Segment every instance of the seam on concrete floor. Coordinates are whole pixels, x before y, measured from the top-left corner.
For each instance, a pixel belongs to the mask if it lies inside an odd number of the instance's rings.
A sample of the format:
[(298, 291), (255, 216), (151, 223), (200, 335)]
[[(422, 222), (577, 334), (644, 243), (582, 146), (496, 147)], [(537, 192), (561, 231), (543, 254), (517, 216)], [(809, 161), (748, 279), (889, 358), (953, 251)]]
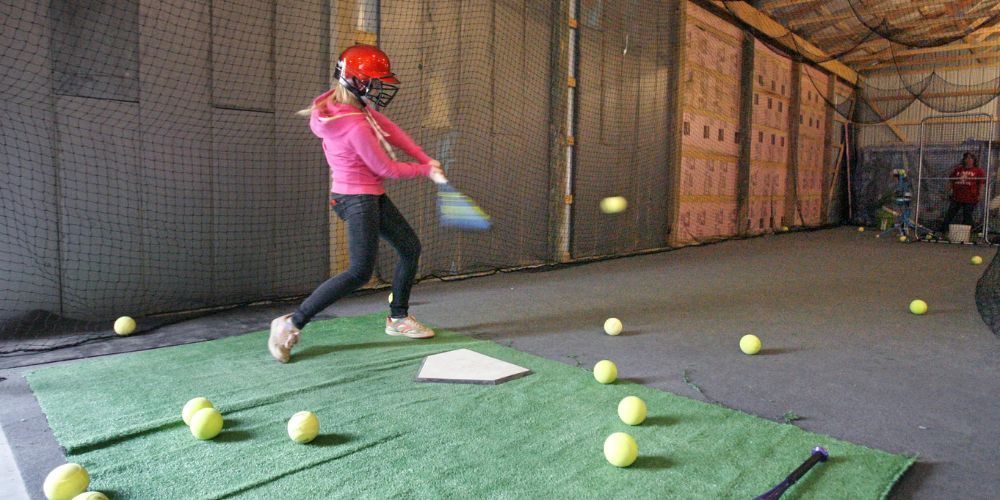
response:
[(29, 500), (20, 472), (15, 461), (7, 439), (2, 427), (0, 427), (0, 484), (4, 485), (4, 490), (0, 492), (5, 500)]

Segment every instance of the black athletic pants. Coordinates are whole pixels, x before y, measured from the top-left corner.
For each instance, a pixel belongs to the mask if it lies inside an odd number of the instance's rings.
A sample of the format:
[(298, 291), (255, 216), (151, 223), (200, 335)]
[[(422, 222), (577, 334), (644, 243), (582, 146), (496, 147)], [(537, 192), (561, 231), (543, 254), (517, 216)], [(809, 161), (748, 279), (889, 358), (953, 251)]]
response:
[(974, 212), (978, 203), (961, 203), (951, 200), (941, 225), (941, 232), (948, 232), (948, 227), (957, 214), (961, 211), (962, 215), (962, 224), (970, 226), (970, 227), (974, 225)]
[(349, 260), (348, 270), (324, 282), (302, 303), (292, 316), (292, 324), (301, 329), (318, 313), (341, 298), (369, 282), (373, 272), (378, 249), (379, 236), (384, 239), (396, 250), (399, 257), (392, 282), (393, 300), (390, 305), (392, 317), (399, 318), (407, 316), (409, 296), (417, 270), (421, 247), (415, 232), (386, 195), (345, 195), (333, 194), (333, 210), (347, 225)]

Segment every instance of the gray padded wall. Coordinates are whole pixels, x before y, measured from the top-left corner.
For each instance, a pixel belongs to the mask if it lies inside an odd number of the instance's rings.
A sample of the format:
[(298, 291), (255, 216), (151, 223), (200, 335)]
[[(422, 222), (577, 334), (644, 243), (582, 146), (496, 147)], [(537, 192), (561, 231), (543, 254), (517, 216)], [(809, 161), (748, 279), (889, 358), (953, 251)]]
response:
[(289, 188), (275, 192), (273, 237), (275, 244), (268, 250), (272, 260), (272, 296), (281, 297), (309, 292), (329, 274), (329, 248), (328, 207), (329, 173), (319, 139), (312, 135), (305, 119), (293, 113), (309, 105), (311, 98), (328, 89), (329, 9), (325, 8), (328, 0), (278, 0), (276, 4), (275, 39), (275, 186)]
[(177, 310), (202, 306), (212, 302), (212, 180), (212, 126), (210, 50), (210, 6), (205, 2), (194, 0), (174, 0), (169, 3), (145, 0), (140, 5), (140, 110), (144, 179), (144, 243), (141, 249), (147, 260), (147, 291), (164, 310)]
[[(183, 0), (79, 3), (57, 0), (51, 3), (3, 2), (4, 71), (0, 78), (4, 186), (0, 196), (6, 220), (0, 228), (0, 275), (4, 280), (2, 320), (37, 308), (85, 320), (180, 310), (307, 293), (327, 276), (327, 169), (318, 140), (309, 132), (306, 120), (293, 114), (326, 88), (329, 2), (250, 0), (205, 2)], [(59, 70), (53, 73), (49, 53), (57, 54)]]
[(136, 102), (138, 98), (138, 41), (139, 37), (138, 22), (139, 0), (94, 0), (83, 2), (72, 0), (50, 0), (50, 18), (52, 23), (53, 63), (54, 90), (56, 94)]
[[(573, 235), (572, 255), (577, 258), (629, 252), (666, 246), (666, 148), (668, 131), (666, 121), (667, 64), (666, 49), (668, 3), (661, 0), (624, 1), (582, 0), (580, 14), (576, 152), (577, 156), (574, 174)], [(603, 197), (622, 195), (628, 200), (629, 208), (621, 214), (605, 215), (598, 210)], [(631, 175), (620, 175), (622, 170), (629, 171)]]
[(274, 200), (277, 194), (275, 190), (275, 160), (272, 142), (274, 121), (273, 114), (221, 109), (215, 109), (213, 115), (213, 180), (212, 185), (214, 225), (211, 231), (213, 238), (212, 282), (214, 295), (230, 301), (251, 301), (271, 294), (271, 274), (269, 253), (274, 246), (273, 229), (275, 222)]
[(61, 96), (56, 99), (59, 140), (57, 144), (59, 170), (60, 242), (64, 312), (71, 317), (112, 317), (125, 311), (144, 311), (144, 264), (141, 251), (145, 231), (137, 222), (141, 220), (143, 200), (141, 191), (143, 171), (140, 164), (139, 139), (139, 109), (136, 103), (111, 100)]
[(212, 36), (211, 55), (213, 104), (218, 107), (272, 112), (274, 108), (274, 24), (275, 0), (212, 0), (211, 5), (212, 20), (211, 31)]
[[(51, 147), (23, 147), (36, 143), (51, 144), (56, 130), (51, 92), (50, 29), (47, 3), (28, 0), (0, 2), (0, 22), (3, 28), (0, 34), (0, 64), (5, 70), (0, 73), (0, 145), (3, 149), (0, 159), (0, 207), (11, 224), (0, 225), (0, 281), (5, 283), (0, 298), (4, 305), (0, 310), (0, 321), (30, 310), (60, 311), (56, 171), (54, 153)], [(28, 67), (44, 71), (25, 71)]]
[[(0, 276), (5, 281), (1, 320), (36, 308), (83, 320), (165, 312), (307, 293), (327, 276), (327, 206), (328, 172), (318, 140), (310, 134), (306, 120), (293, 114), (328, 86), (329, 4), (326, 0), (148, 1), (97, 1), (84, 4), (57, 0), (50, 2), (3, 2), (3, 50), (2, 99), (3, 188), (0, 197), (6, 220), (0, 229)], [(53, 53), (59, 58), (57, 72), (48, 56)]]
[(213, 115), (212, 122), (212, 182), (213, 295), (231, 301), (250, 301), (268, 296), (272, 288), (269, 252), (274, 246), (274, 221), (275, 179), (273, 88), (274, 2), (267, 0), (212, 0), (211, 53)]

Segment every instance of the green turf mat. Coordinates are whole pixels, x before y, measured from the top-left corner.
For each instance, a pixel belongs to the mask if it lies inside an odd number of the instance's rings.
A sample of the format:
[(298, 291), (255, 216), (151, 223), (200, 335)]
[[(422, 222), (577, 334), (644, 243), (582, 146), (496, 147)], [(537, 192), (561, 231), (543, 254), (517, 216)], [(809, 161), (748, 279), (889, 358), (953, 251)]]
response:
[[(832, 455), (789, 491), (786, 498), (882, 498), (914, 459), (847, 443), (717, 406), (629, 383), (597, 384), (589, 371), (446, 331), (430, 342), (384, 336), (382, 315), (373, 315), (312, 323), (287, 366), (274, 362), (266, 351), (266, 332), (156, 350), (91, 359), (37, 370), (26, 376), (69, 460), (84, 464), (92, 475), (92, 487), (116, 498), (393, 498), (749, 498), (770, 489), (807, 457), (813, 446), (824, 445)], [(533, 369), (532, 375), (496, 386), (420, 383), (413, 380), (424, 356), (464, 347)], [(182, 405), (195, 395), (209, 397), (225, 416), (225, 430), (213, 441), (194, 440), (179, 416)], [(631, 433), (639, 443), (640, 459), (625, 470), (609, 465), (602, 456), (603, 438), (618, 430)], [(321, 422), (321, 436), (306, 446), (287, 439), (286, 420), (299, 410), (315, 411)], [(619, 399), (634, 394), (646, 400), (650, 416), (642, 426), (630, 427), (620, 422), (615, 411)]]

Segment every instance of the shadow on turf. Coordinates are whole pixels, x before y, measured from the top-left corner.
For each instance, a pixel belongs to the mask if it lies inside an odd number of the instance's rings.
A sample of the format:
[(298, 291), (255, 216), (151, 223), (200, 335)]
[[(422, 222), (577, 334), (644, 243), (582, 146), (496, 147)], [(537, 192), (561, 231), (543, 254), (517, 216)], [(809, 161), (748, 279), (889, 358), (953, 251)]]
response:
[(331, 433), (327, 434), (321, 434), (308, 444), (311, 446), (318, 446), (322, 447), (327, 446), (334, 446), (344, 444), (350, 442), (353, 438), (353, 436), (348, 434), (336, 434)]
[[(398, 347), (401, 343), (415, 341), (411, 339), (399, 338), (394, 340), (349, 344), (330, 344), (310, 347), (298, 352), (293, 351), (290, 363), (307, 359), (321, 356), (340, 351), (345, 351), (361, 349), (368, 349), (382, 347)], [(446, 337), (442, 338), (437, 338), (430, 341), (434, 345), (443, 345), (459, 343), (464, 344), (468, 343), (467, 339), (460, 337)], [(428, 343), (428, 341), (417, 341), (417, 342)]]
[[(244, 430), (237, 429), (241, 422), (239, 419), (226, 419), (224, 430), (213, 440), (217, 442), (237, 442), (249, 440), (254, 437), (254, 433)], [(353, 440), (353, 436), (346, 434), (338, 434), (329, 433), (318, 435), (314, 440), (309, 443), (312, 446), (332, 446), (344, 444)]]
[(765, 356), (770, 355), (775, 355), (786, 354), (799, 351), (799, 349), (791, 348), (764, 348), (757, 354)]
[(643, 426), (669, 426), (677, 423), (677, 419), (661, 415), (649, 417), (643, 421)]
[(656, 470), (665, 469), (671, 467), (674, 463), (669, 459), (662, 456), (640, 456), (630, 468)]
[(640, 385), (648, 385), (653, 383), (665, 381), (666, 379), (663, 377), (630, 377), (626, 378), (622, 378), (618, 379), (618, 382), (627, 383), (632, 383)]
[(932, 475), (934, 464), (923, 461), (916, 461), (900, 478), (891, 490), (887, 498), (900, 500), (918, 498), (920, 489), (925, 480)]
[(238, 429), (241, 423), (240, 419), (230, 418), (224, 418), (224, 422), (223, 431), (213, 440), (219, 442), (236, 442), (245, 441), (252, 438), (253, 434), (247, 431)]
[(213, 441), (222, 442), (237, 442), (249, 440), (253, 437), (253, 434), (247, 431), (239, 430), (225, 430), (217, 436)]

